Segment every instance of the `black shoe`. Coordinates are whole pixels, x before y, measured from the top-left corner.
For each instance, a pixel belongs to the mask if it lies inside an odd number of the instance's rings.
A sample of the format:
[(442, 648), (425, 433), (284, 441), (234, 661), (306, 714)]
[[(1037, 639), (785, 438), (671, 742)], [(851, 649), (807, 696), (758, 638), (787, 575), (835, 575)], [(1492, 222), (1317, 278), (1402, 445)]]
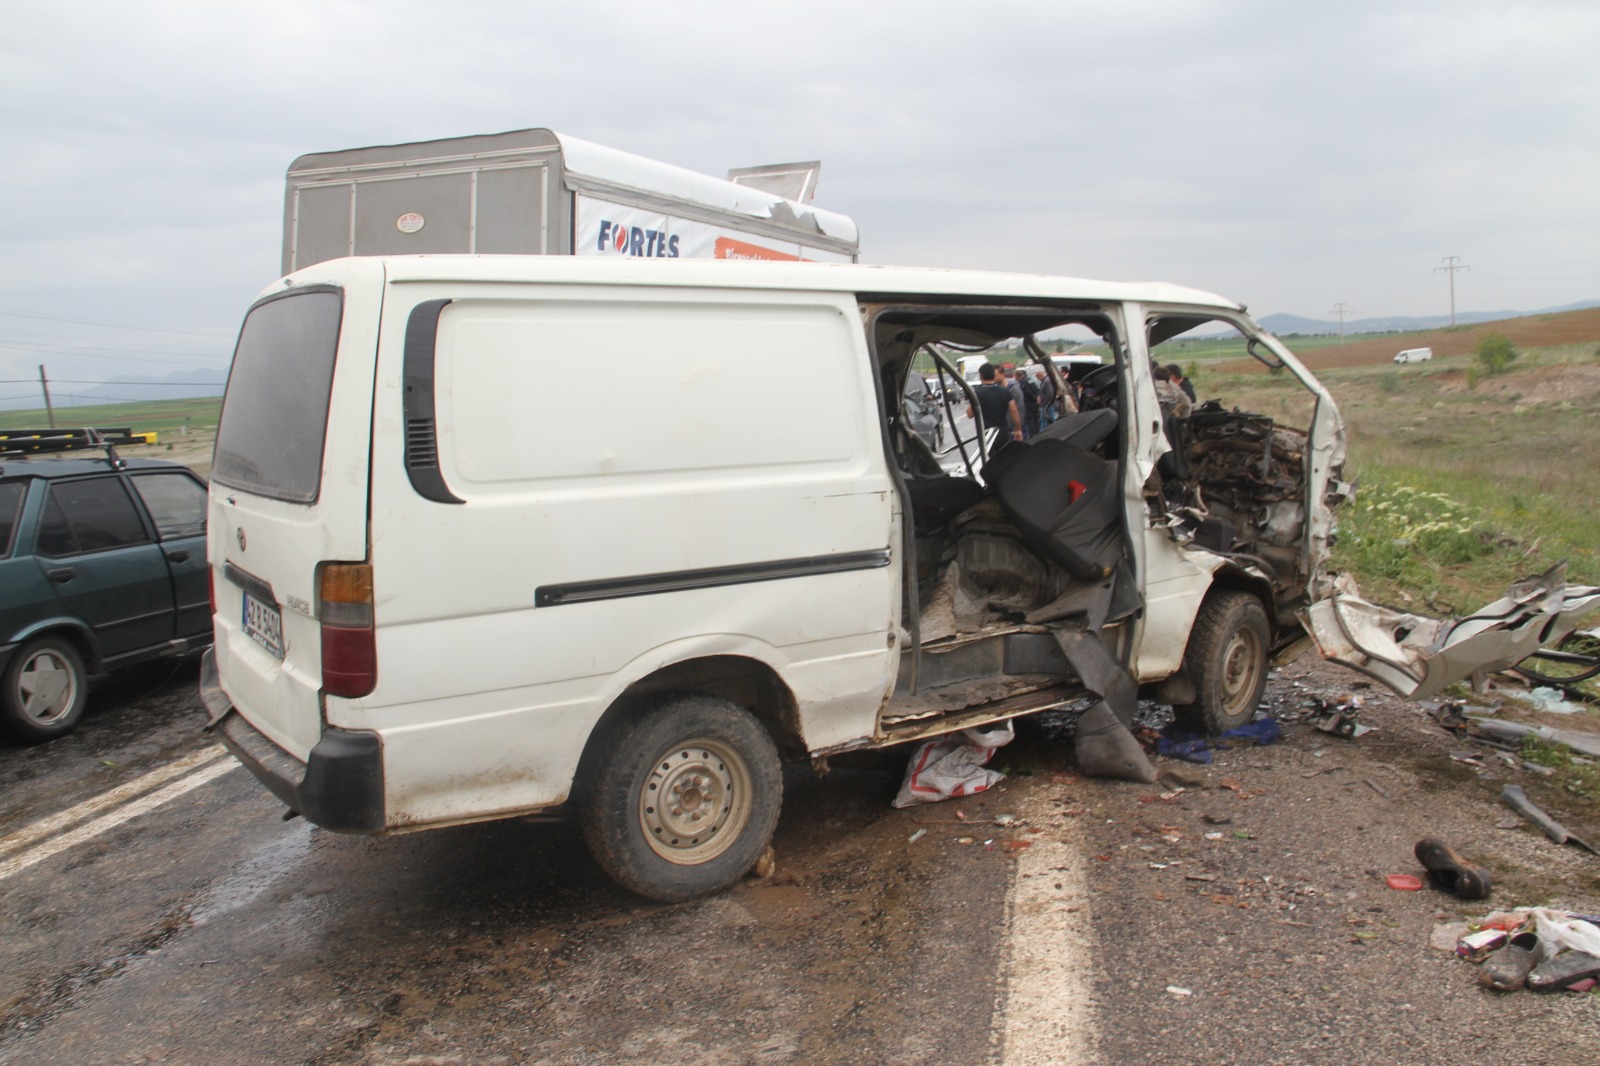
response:
[(1470, 865), (1449, 845), (1435, 838), (1425, 838), (1417, 843), (1414, 850), (1417, 860), (1427, 870), (1429, 882), (1435, 887), (1465, 900), (1478, 900), (1488, 898), (1491, 888), (1490, 875), (1486, 869)]

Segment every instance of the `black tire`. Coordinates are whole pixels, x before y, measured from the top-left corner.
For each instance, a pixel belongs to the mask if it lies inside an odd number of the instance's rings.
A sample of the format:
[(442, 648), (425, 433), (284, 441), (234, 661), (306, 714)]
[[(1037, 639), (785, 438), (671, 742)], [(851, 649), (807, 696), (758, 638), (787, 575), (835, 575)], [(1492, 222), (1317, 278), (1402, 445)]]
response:
[[(725, 700), (699, 694), (671, 697), (621, 724), (599, 741), (604, 745), (579, 814), (584, 839), (597, 863), (618, 883), (647, 898), (674, 903), (712, 893), (732, 885), (752, 868), (772, 838), (781, 805), (782, 777), (779, 755), (766, 730), (749, 712)], [(656, 801), (663, 795), (679, 801), (670, 805)]]
[(1264, 607), (1256, 597), (1232, 589), (1214, 592), (1202, 605), (1192, 629), (1184, 662), (1198, 694), (1194, 703), (1173, 708), (1181, 724), (1213, 736), (1244, 725), (1251, 720), (1264, 692), (1268, 674), (1270, 627)]
[(22, 742), (39, 743), (70, 733), (81, 717), (87, 702), (88, 680), (81, 655), (68, 640), (47, 636), (30, 641), (16, 652), (0, 681), (0, 720), (8, 733)]

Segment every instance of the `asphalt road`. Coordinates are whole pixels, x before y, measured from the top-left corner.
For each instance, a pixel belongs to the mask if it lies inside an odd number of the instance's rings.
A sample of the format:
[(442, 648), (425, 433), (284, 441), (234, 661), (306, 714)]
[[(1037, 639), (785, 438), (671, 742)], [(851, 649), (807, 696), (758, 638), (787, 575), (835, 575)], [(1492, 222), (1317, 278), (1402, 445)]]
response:
[[(1471, 966), (1427, 945), (1435, 926), (1484, 910), (1437, 894), (1392, 892), (1382, 875), (1412, 871), (1410, 844), (1424, 833), (1444, 834), (1496, 871), (1496, 906), (1556, 902), (1591, 912), (1600, 905), (1600, 880), (1592, 858), (1503, 823), (1472, 772), (1452, 775), (1454, 739), (1435, 737), (1415, 710), (1373, 698), (1366, 714), (1380, 731), (1351, 743), (1299, 726), (1278, 746), (1221, 753), (1211, 769), (1160, 764), (1192, 775), (1189, 787), (1101, 782), (1077, 777), (1069, 745), (1029, 728), (998, 760), (1014, 774), (996, 791), (960, 802), (893, 811), (905, 751), (836, 760), (822, 779), (799, 767), (788, 774), (776, 874), (706, 900), (666, 907), (618, 890), (593, 866), (571, 826), (512, 821), (380, 840), (332, 835), (295, 820), (201, 734), (194, 664), (137, 671), (98, 691), (77, 735), (42, 747), (0, 749), (0, 1063), (1001, 1063), (1570, 1063), (1594, 1061), (1600, 1030), (1592, 996), (1484, 993)], [(1349, 684), (1351, 676), (1319, 665), (1278, 676), (1270, 703), (1290, 711), (1308, 693)]]

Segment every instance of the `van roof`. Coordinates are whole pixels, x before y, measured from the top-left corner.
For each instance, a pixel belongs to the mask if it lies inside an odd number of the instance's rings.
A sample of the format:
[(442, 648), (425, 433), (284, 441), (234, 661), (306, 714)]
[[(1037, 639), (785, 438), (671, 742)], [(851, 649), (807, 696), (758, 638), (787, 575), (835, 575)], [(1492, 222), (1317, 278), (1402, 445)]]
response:
[[(1243, 305), (1208, 292), (1163, 282), (1118, 282), (1017, 273), (837, 263), (655, 259), (628, 257), (531, 255), (426, 255), (420, 256), (360, 257), (361, 262), (381, 265), (391, 283), (434, 281), (581, 283), (805, 290), (891, 296), (964, 296), (1189, 304), (1243, 312)], [(308, 282), (343, 260), (330, 260), (291, 276)], [(282, 291), (281, 282), (263, 293)]]

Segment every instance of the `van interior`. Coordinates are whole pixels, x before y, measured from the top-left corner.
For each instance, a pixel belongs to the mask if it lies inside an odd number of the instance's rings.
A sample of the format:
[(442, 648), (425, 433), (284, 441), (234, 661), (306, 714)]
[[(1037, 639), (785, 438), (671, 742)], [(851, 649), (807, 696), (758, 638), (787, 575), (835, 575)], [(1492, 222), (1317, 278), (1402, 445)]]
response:
[[(1269, 582), (1277, 601), (1275, 632), (1293, 626), (1292, 609), (1310, 577), (1303, 572), (1308, 408), (1302, 429), (1206, 400), (1183, 417), (1162, 412), (1168, 450), (1142, 484), (1128, 463), (1137, 441), (1119, 397), (1128, 379), (1127, 347), (1106, 311), (1097, 307), (872, 306), (869, 333), (877, 361), (888, 446), (900, 478), (907, 522), (903, 598), (903, 660), (896, 692), (879, 719), (884, 734), (912, 736), (1048, 708), (1084, 709), (1104, 697), (1127, 725), (1133, 712), (1129, 624), (1142, 608), (1135, 555), (1147, 529), (1164, 529), (1184, 550), (1220, 556), (1217, 574), (1246, 574), (1259, 587)], [(1116, 356), (1076, 381), (1082, 407), (1025, 441), (998, 440), (983, 449), (970, 424), (957, 432), (973, 394), (959, 369), (961, 357), (991, 352), (991, 362), (1044, 367), (1060, 389), (1063, 383), (1036, 335), (1073, 326), (1092, 331)], [(933, 358), (943, 382), (944, 451), (937, 454), (904, 413), (905, 383), (920, 355)], [(1146, 322), (1149, 350), (1161, 362), (1162, 344), (1184, 333), (1239, 328), (1223, 317), (1165, 314)], [(1277, 361), (1270, 351), (1249, 340), (1249, 352), (1270, 365)], [(1106, 688), (1119, 682), (1130, 691), (1114, 700)]]

